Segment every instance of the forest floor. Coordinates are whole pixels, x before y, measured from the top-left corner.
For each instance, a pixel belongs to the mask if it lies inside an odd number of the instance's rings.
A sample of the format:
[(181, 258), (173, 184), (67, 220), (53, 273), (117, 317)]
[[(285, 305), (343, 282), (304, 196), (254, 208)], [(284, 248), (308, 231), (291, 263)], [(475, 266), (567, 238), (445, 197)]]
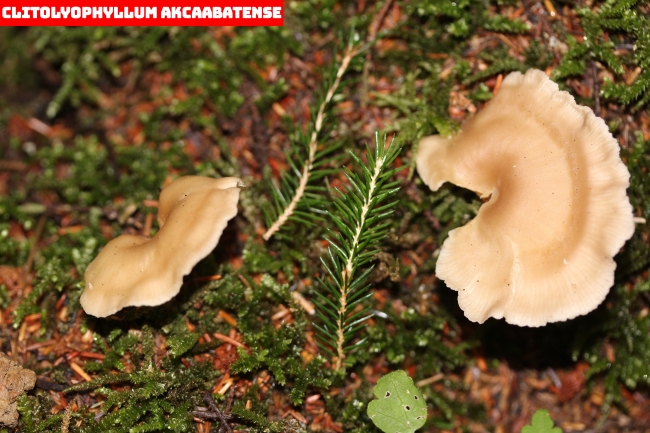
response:
[[(105, 371), (96, 366), (112, 356), (113, 326), (140, 338), (153, 328), (157, 368), (170, 368), (160, 360), (168, 356), (170, 332), (153, 312), (111, 320), (88, 317), (78, 305), (83, 267), (99, 249), (87, 239), (102, 235), (101, 244), (123, 233), (152, 234), (158, 187), (183, 174), (236, 174), (252, 186), (252, 193), (270, 190), (264, 184), (288, 167), (285, 155), (293, 125), (307, 125), (324, 70), (332, 61), (332, 41), (338, 37), (332, 29), (301, 28), (288, 20), (289, 31), (303, 39), (301, 50), (285, 50), (281, 62), (262, 65), (250, 64), (251, 75), (244, 74), (237, 91), (244, 98), (231, 115), (209, 100), (178, 115), (169, 109), (202, 93), (169, 71), (120, 58), (120, 77), (100, 79), (95, 100), (66, 101), (54, 119), (47, 116), (48, 106), (63, 82), (60, 65), (38, 52), (28, 62), (39, 77), (33, 87), (2, 87), (0, 127), (0, 195), (4, 197), (0, 265), (0, 349), (14, 360), (38, 373), (36, 387), (22, 403), (21, 422), (15, 431), (60, 431), (61, 427), (37, 423), (57, 414), (66, 431), (85, 431), (87, 419), (105, 417), (101, 404), (109, 394), (91, 391), (63, 392), (68, 386), (90, 382), (106, 374), (138, 371), (138, 358), (123, 346), (114, 367)], [(441, 310), (450, 317), (440, 327), (440, 340), (451, 349), (460, 347), (465, 361), (444, 363), (425, 378), (419, 369), (424, 355), (414, 349), (399, 360), (381, 352), (355, 365), (332, 387), (311, 385), (300, 405), (289, 402), (289, 389), (265, 360), (238, 374), (228, 370), (250, 346), (242, 313), (235, 305), (214, 303), (216, 328), (197, 336), (196, 347), (179, 358), (177, 369), (207, 363), (220, 373), (190, 392), (199, 397), (205, 388), (212, 391), (226, 416), (235, 401), (249, 411), (253, 394), (265, 405), (259, 411), (281, 431), (374, 431), (362, 408), (354, 416), (331, 409), (340, 401), (349, 404), (391, 370), (402, 368), (442, 400), (429, 407), (435, 419), (423, 431), (519, 432), (537, 409), (548, 409), (555, 424), (566, 432), (650, 432), (650, 396), (646, 385), (607, 384), (608, 376), (594, 372), (594, 362), (581, 352), (572, 359), (573, 339), (599, 317), (537, 329), (520, 328), (492, 319), (482, 326), (468, 321), (456, 304), (455, 295), (432, 275), (432, 255), (440, 245), (437, 236), (450, 222), (416, 210), (437, 232), (392, 250), (372, 276), (376, 310), (389, 303), (392, 317), (402, 317), (421, 306), (423, 316)], [(361, 3), (353, 13), (369, 16), (365, 24), (374, 35), (389, 32), (366, 52), (333, 108), (331, 137), (356, 150), (372, 142), (375, 130), (394, 132), (405, 113), (381, 95), (394, 96), (410, 79), (419, 90), (425, 81), (397, 64), (390, 64), (391, 55), (413, 49), (395, 30), (408, 18), (403, 2)], [(480, 53), (501, 50), (522, 63), (534, 40), (542, 44), (549, 57), (545, 72), (551, 75), (568, 48), (556, 31), (560, 26), (577, 39), (582, 35), (582, 23), (574, 7), (547, 1), (490, 7), (489, 12), (527, 23), (529, 29), (519, 34), (479, 30), (468, 39), (459, 55), (426, 52), (426, 61), (436, 61), (438, 76), (445, 80), (465, 61), (477, 73), (491, 65)], [(242, 203), (243, 214), (231, 223), (210, 262), (188, 276), (179, 303), (188, 303), (206, 282), (218, 283), (229, 272), (245, 287), (263, 285), (268, 266), (257, 273), (243, 252), (263, 243), (264, 223), (253, 195)], [(566, 89), (589, 103), (608, 124), (617, 123), (614, 134), (623, 149), (650, 140), (650, 116), (645, 109), (630, 109), (600, 97), (600, 88), (611, 73), (599, 63), (591, 62), (586, 74), (565, 79)], [(447, 116), (459, 124), (486, 104), (470, 95), (479, 88), (496, 94), (506, 70), (469, 83), (453, 82), (448, 92)], [(276, 282), (310, 286), (324, 241), (302, 246), (305, 256), (272, 273)], [(276, 329), (311, 318), (296, 302), (262, 299), (270, 304), (268, 323)], [(101, 200), (83, 194), (103, 187), (85, 184), (66, 197), (67, 179), (85, 180), (81, 170), (112, 168), (110, 176), (93, 178), (92, 182), (113, 182), (120, 187), (105, 186)], [(319, 353), (309, 323), (301, 325), (299, 356), (306, 363)], [(221, 421), (205, 416), (207, 403), (192, 408), (195, 432), (220, 431)], [(144, 165), (154, 153), (147, 193), (140, 194), (137, 176), (124, 175), (137, 160)], [(611, 363), (616, 363), (618, 339), (600, 333), (594, 351)], [(234, 431), (263, 431), (265, 423), (234, 411), (228, 421)], [(405, 194), (410, 200), (424, 202), (429, 191), (408, 178), (406, 170), (399, 174)], [(204, 28), (205, 36), (219, 44), (236, 37), (237, 28)], [(648, 264), (619, 280), (623, 291), (648, 278)], [(268, 88), (283, 83), (282, 94), (261, 105), (260, 78)], [(52, 257), (69, 256), (63, 277), (46, 269)], [(276, 257), (295, 252), (275, 242), (266, 253)], [(387, 281), (395, 265), (406, 282), (399, 288)], [(632, 83), (641, 72), (629, 67), (617, 80)], [(640, 296), (635, 303), (639, 315), (649, 315), (647, 297)], [(40, 398), (32, 425), (23, 419), (38, 394)], [(189, 333), (203, 328), (187, 313), (183, 321)], [(410, 164), (413, 143), (407, 143), (398, 164)], [(127, 381), (102, 385), (118, 392), (136, 385)], [(66, 281), (47, 286), (41, 281), (54, 275)], [(395, 325), (387, 334), (417, 331)], [(618, 305), (609, 297), (599, 314)], [(613, 385), (621, 394), (615, 402), (608, 395)], [(427, 286), (427, 296), (414, 294), (419, 286)], [(140, 196), (129, 197), (130, 181)], [(333, 185), (344, 178), (332, 176)], [(186, 314), (171, 307), (171, 314)], [(201, 124), (207, 117), (214, 125)], [(26, 298), (33, 304), (21, 307)]]

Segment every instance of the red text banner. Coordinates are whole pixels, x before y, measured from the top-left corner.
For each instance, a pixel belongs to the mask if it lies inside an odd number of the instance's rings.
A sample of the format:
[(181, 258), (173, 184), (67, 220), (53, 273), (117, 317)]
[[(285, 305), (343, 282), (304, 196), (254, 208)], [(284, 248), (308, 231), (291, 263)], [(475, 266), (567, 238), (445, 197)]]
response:
[(201, 0), (170, 1), (158, 0), (141, 1), (111, 0), (94, 1), (90, 0), (42, 0), (0, 0), (0, 26), (150, 26), (157, 25), (190, 26), (282, 26), (284, 22), (284, 7), (283, 0), (215, 0), (211, 1)]

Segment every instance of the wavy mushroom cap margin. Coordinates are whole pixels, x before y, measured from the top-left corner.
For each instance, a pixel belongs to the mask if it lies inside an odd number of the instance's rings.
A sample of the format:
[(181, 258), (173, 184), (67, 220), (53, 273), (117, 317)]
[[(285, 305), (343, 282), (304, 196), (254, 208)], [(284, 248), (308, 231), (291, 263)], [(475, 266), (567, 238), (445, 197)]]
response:
[(98, 317), (106, 317), (128, 306), (157, 306), (166, 302), (179, 293), (185, 275), (189, 274), (194, 266), (215, 248), (229, 220), (236, 216), (240, 190), (243, 185), (241, 180), (233, 177), (216, 179), (199, 176), (186, 176), (177, 179), (162, 190), (159, 201), (158, 218), (160, 229), (153, 238), (135, 235), (122, 235), (109, 242), (87, 268), (84, 275), (85, 287), (80, 299), (81, 304), (86, 313)]
[(470, 320), (483, 323), (489, 317), (502, 318), (514, 325), (537, 327), (547, 323), (567, 320), (592, 311), (603, 301), (614, 282), (615, 263), (613, 257), (634, 232), (632, 207), (626, 194), (630, 175), (619, 155), (619, 146), (604, 122), (587, 107), (577, 105), (569, 93), (562, 91), (541, 70), (530, 70), (524, 75), (515, 71), (505, 78), (497, 95), (472, 119), (466, 122), (456, 137), (431, 136), (421, 140), (417, 156), (417, 169), (424, 182), (435, 191), (446, 181), (473, 191), (483, 198), (489, 198), (471, 222), (450, 232), (442, 247), (436, 266), (436, 273), (450, 288), (459, 292), (459, 305)]

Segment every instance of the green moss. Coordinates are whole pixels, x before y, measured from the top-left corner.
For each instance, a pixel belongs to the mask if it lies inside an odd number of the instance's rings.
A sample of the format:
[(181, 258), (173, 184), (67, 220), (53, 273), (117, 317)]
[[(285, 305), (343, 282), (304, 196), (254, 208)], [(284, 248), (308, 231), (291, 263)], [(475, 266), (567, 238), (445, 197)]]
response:
[(276, 246), (276, 251), (269, 249), (267, 244), (252, 240), (247, 242), (243, 252), (243, 259), (248, 269), (254, 273), (269, 273), (274, 275), (281, 271), (290, 282), (293, 278), (293, 266), (301, 263), (304, 270), (305, 260), (305, 256), (298, 251), (291, 248), (284, 243)]
[(169, 356), (174, 358), (180, 356), (190, 350), (197, 342), (199, 338), (199, 334), (188, 332), (178, 334), (176, 333), (168, 337), (167, 343), (169, 352)]
[[(17, 267), (26, 262), (30, 248), (30, 242), (26, 239), (17, 239), (13, 237), (9, 237), (9, 224), (5, 223), (0, 223), (0, 255), (5, 266), (12, 266)], [(9, 217), (15, 207), (10, 205), (0, 197), (0, 218), (5, 217)]]
[(48, 396), (44, 395), (38, 395), (34, 397), (30, 397), (25, 394), (21, 394), (17, 400), (17, 409), (20, 415), (19, 422), (19, 429), (28, 433), (35, 433), (43, 431), (60, 431), (60, 426), (56, 424), (56, 420), (62, 420), (62, 415), (53, 417), (50, 411), (54, 404)]
[[(582, 329), (584, 336), (577, 341), (578, 347), (574, 352), (574, 359), (581, 355), (592, 365), (587, 376), (594, 377), (605, 377), (606, 403), (603, 407), (604, 413), (608, 413), (612, 404), (624, 404), (620, 386), (622, 385), (632, 390), (640, 388), (647, 389), (650, 384), (650, 377), (647, 366), (650, 365), (650, 318), (647, 313), (647, 308), (650, 301), (650, 281), (640, 273), (646, 270), (650, 264), (650, 247), (647, 240), (650, 235), (650, 229), (647, 224), (637, 224), (634, 236), (626, 243), (621, 254), (617, 256), (617, 283), (613, 289), (608, 302), (595, 313), (598, 318), (595, 326), (588, 329)], [(650, 148), (650, 141), (645, 141), (638, 133), (635, 143), (627, 149), (623, 150), (622, 155), (626, 160), (631, 176), (628, 192), (635, 214), (650, 220), (650, 184), (647, 173), (650, 168), (650, 159), (648, 155)], [(603, 345), (603, 339), (614, 345), (614, 361), (608, 360)]]
[[(119, 196), (128, 197), (127, 204), (131, 203), (140, 204), (143, 199), (155, 199), (161, 186), (173, 167), (191, 171), (191, 166), (180, 145), (174, 145), (167, 149), (156, 148), (152, 149), (146, 146), (121, 147), (115, 148), (115, 155), (111, 156), (106, 146), (98, 142), (95, 136), (85, 137), (77, 136), (72, 147), (56, 141), (52, 146), (44, 146), (33, 155), (30, 162), (37, 162), (43, 171), (28, 178), (28, 186), (31, 190), (42, 191), (54, 191), (62, 202), (79, 206), (106, 206)], [(56, 169), (62, 164), (67, 165), (66, 175), (61, 177)]]
[[(253, 386), (248, 392), (243, 401), (239, 401), (235, 402), (232, 408), (232, 413), (249, 425), (253, 427), (249, 430), (253, 433), (280, 433), (285, 431), (284, 422), (280, 421), (272, 422), (267, 419), (267, 409), (265, 405), (260, 402), (257, 393), (257, 386)], [(251, 409), (246, 409), (246, 402), (252, 402)]]
[[(605, 394), (605, 403), (602, 407), (603, 416), (607, 415), (614, 404), (623, 406), (626, 402), (621, 392), (621, 384), (632, 391), (641, 387), (646, 389), (650, 384), (650, 378), (647, 367), (650, 362), (650, 337), (647, 332), (650, 327), (650, 318), (643, 307), (650, 297), (650, 282), (639, 280), (634, 285), (618, 284), (614, 289), (614, 293), (610, 304), (600, 308), (597, 312), (598, 317), (597, 324), (590, 329), (581, 329), (582, 333), (587, 336), (586, 343), (584, 338), (580, 340), (586, 347), (581, 356), (591, 365), (586, 377), (591, 378), (604, 376)], [(604, 336), (614, 347), (614, 360), (608, 359), (601, 340)], [(580, 352), (577, 350), (573, 356), (577, 357)]]
[[(292, 403), (296, 405), (301, 404), (308, 388), (327, 388), (331, 382), (329, 370), (322, 368), (323, 359), (317, 358), (309, 362), (303, 360), (301, 353), (304, 342), (304, 334), (307, 323), (300, 307), (294, 305), (287, 286), (278, 284), (270, 275), (264, 274), (259, 284), (249, 283), (250, 287), (229, 275), (214, 284), (202, 296), (206, 305), (234, 312), (238, 318), (237, 326), (244, 338), (244, 344), (251, 350), (239, 349), (240, 359), (230, 366), (232, 373), (254, 373), (267, 369), (273, 376), (278, 385), (285, 386), (290, 393)], [(271, 320), (273, 308), (280, 303), (290, 306), (295, 320), (293, 324), (284, 324), (276, 329)], [(215, 324), (207, 324), (206, 328), (199, 327), (199, 332), (214, 332)]]
[[(88, 371), (105, 372), (94, 380), (69, 388), (66, 392), (83, 393), (87, 390), (94, 390), (95, 395), (103, 396), (102, 411), (104, 415), (96, 422), (92, 413), (82, 410), (76, 414), (82, 419), (80, 432), (95, 433), (109, 431), (113, 432), (156, 431), (168, 429), (175, 432), (190, 432), (195, 428), (190, 415), (191, 410), (201, 404), (203, 392), (209, 388), (219, 373), (212, 368), (212, 364), (190, 361), (187, 367), (178, 359), (196, 343), (196, 334), (176, 334), (166, 339), (169, 350), (161, 363), (162, 369), (154, 360), (154, 334), (151, 328), (144, 326), (141, 333), (131, 332), (124, 334), (118, 329), (112, 331), (106, 339), (111, 342), (110, 350), (103, 338), (96, 335), (95, 342), (107, 357), (101, 362), (87, 363), (85, 367)], [(43, 414), (33, 409), (41, 397), (27, 398), (24, 404), (32, 406), (29, 415), (21, 420), (28, 432), (57, 430), (59, 426), (52, 423), (49, 413)], [(113, 373), (113, 369), (124, 370), (124, 360), (127, 355), (134, 368), (132, 373)], [(117, 388), (108, 385), (122, 385)]]
[[(553, 73), (553, 79), (558, 80), (571, 76), (581, 76), (586, 73), (587, 65), (595, 60), (600, 62), (617, 76), (616, 82), (606, 81), (601, 93), (604, 97), (626, 105), (635, 104), (637, 108), (650, 102), (650, 73), (647, 69), (650, 65), (650, 19), (647, 13), (647, 5), (638, 0), (607, 0), (596, 11), (586, 7), (577, 8), (584, 31), (584, 36), (580, 42), (570, 36), (567, 39), (569, 50)], [(630, 67), (640, 67), (642, 72), (630, 86), (620, 79)], [(628, 55), (620, 55), (617, 51), (619, 45), (633, 47)]]
[(501, 44), (496, 49), (480, 53), (477, 57), (489, 63), (489, 66), (485, 69), (475, 73), (463, 80), (463, 84), (472, 84), (484, 80), (489, 77), (497, 75), (501, 73), (507, 73), (515, 71), (525, 72), (529, 67), (528, 65), (512, 57), (508, 53), (508, 48), (505, 44)]
[[(458, 130), (458, 124), (450, 119), (448, 112), (448, 103), (453, 81), (440, 79), (441, 64), (437, 63), (430, 64), (423, 64), (413, 72), (407, 73), (405, 82), (398, 91), (390, 95), (376, 94), (377, 106), (386, 106), (396, 108), (401, 116), (393, 124), (390, 130), (397, 132), (396, 144), (400, 146), (411, 144), (412, 148), (411, 152), (409, 177), (413, 176), (415, 165), (415, 160), (414, 156), (417, 152), (417, 144), (422, 137), (436, 133), (446, 136), (450, 136)], [(462, 68), (456, 73), (463, 74)], [(418, 80), (422, 80), (420, 85)]]
[(61, 261), (55, 258), (38, 270), (36, 276), (37, 281), (29, 295), (24, 298), (15, 312), (13, 322), (14, 328), (18, 328), (25, 316), (40, 311), (42, 315), (46, 316), (48, 312), (47, 309), (42, 309), (37, 301), (47, 293), (56, 292), (60, 293), (64, 288), (72, 282), (68, 273), (61, 265)]
[[(622, 150), (622, 155), (626, 160), (631, 177), (628, 193), (635, 215), (650, 221), (650, 182), (647, 177), (650, 172), (650, 141), (644, 141), (641, 131), (637, 131), (634, 143), (629, 148)], [(650, 265), (650, 245), (648, 241), (650, 237), (650, 224), (637, 224), (635, 233), (631, 240), (625, 245), (623, 252), (617, 259), (618, 266), (617, 273), (621, 276), (629, 275), (642, 270)]]
[(59, 67), (62, 73), (62, 84), (49, 105), (47, 115), (53, 118), (67, 102), (76, 107), (83, 101), (95, 102), (101, 92), (102, 81), (121, 79), (121, 64), (128, 61), (138, 71), (153, 66), (160, 70), (173, 72), (175, 80), (184, 83), (190, 92), (188, 98), (183, 101), (175, 100), (164, 112), (174, 115), (184, 115), (194, 119), (200, 118), (202, 105), (208, 100), (217, 107), (222, 114), (232, 116), (245, 100), (239, 90), (246, 77), (252, 77), (261, 87), (263, 94), (277, 92), (276, 88), (268, 88), (249, 64), (261, 66), (281, 61), (286, 50), (300, 51), (301, 47), (288, 29), (267, 27), (239, 28), (234, 36), (224, 35), (221, 43), (209, 32), (200, 27), (116, 27), (86, 28), (46, 27), (29, 29), (26, 37), (33, 42), (34, 51), (42, 56), (51, 64)]
[(450, 35), (462, 41), (469, 39), (477, 30), (481, 29), (511, 33), (523, 33), (528, 29), (527, 25), (521, 21), (509, 19), (502, 15), (492, 15), (488, 13), (489, 2), (481, 0), (463, 0), (455, 2), (447, 2), (443, 0), (427, 1), (422, 0), (409, 3), (408, 10), (409, 16), (416, 16), (422, 19), (428, 20), (428, 24), (432, 27), (436, 25), (440, 26), (440, 33), (444, 29), (445, 36)]

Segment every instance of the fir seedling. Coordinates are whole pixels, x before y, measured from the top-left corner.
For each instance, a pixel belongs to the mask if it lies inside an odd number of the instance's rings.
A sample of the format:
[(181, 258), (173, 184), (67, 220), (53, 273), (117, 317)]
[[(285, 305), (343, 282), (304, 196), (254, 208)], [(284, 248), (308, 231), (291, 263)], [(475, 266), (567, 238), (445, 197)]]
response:
[(372, 316), (368, 307), (363, 307), (363, 302), (373, 295), (365, 281), (374, 267), (366, 267), (378, 251), (379, 243), (387, 234), (390, 223), (383, 220), (392, 213), (396, 202), (385, 203), (386, 199), (391, 198), (398, 190), (399, 181), (391, 181), (391, 177), (399, 169), (390, 167), (402, 148), (392, 143), (386, 147), (386, 137), (381, 138), (376, 132), (376, 145), (373, 151), (367, 148), (367, 162), (363, 162), (357, 155), (350, 154), (362, 171), (362, 177), (344, 168), (344, 172), (349, 182), (345, 192), (335, 197), (333, 203), (339, 213), (331, 217), (339, 231), (329, 238), (328, 259), (321, 259), (329, 278), (320, 279), (320, 283), (327, 289), (327, 296), (316, 291), (316, 312), (321, 321), (320, 325), (316, 323), (320, 345), (333, 359), (333, 369), (339, 371), (345, 364), (346, 357), (365, 343), (365, 338), (351, 345), (351, 341), (367, 319)]
[(535, 412), (532, 419), (531, 425), (524, 426), (521, 431), (523, 433), (563, 433), (561, 429), (557, 427), (554, 427), (554, 423), (550, 417), (548, 410), (540, 409)]
[(378, 398), (368, 403), (368, 415), (376, 426), (386, 433), (412, 433), (424, 425), (427, 418), (427, 406), (422, 395), (406, 372), (399, 369), (380, 378), (372, 393)]
[(323, 166), (328, 162), (327, 157), (337, 146), (330, 146), (319, 151), (319, 143), (324, 139), (323, 128), (331, 111), (333, 99), (340, 90), (341, 79), (348, 69), (351, 62), (360, 51), (360, 47), (357, 43), (358, 38), (353, 32), (339, 63), (333, 63), (324, 85), (322, 95), (317, 102), (318, 110), (312, 113), (313, 120), (310, 124), (308, 133), (299, 135), (297, 142), (293, 142), (286, 156), (287, 161), (291, 167), (291, 171), (282, 173), (279, 185), (275, 183), (272, 193), (274, 205), (268, 206), (264, 209), (266, 224), (268, 228), (262, 237), (267, 241), (282, 228), (289, 220), (312, 224), (315, 217), (314, 208), (318, 208), (323, 199), (321, 194), (322, 188), (309, 183), (322, 178), (332, 171), (325, 169), (315, 169)]

